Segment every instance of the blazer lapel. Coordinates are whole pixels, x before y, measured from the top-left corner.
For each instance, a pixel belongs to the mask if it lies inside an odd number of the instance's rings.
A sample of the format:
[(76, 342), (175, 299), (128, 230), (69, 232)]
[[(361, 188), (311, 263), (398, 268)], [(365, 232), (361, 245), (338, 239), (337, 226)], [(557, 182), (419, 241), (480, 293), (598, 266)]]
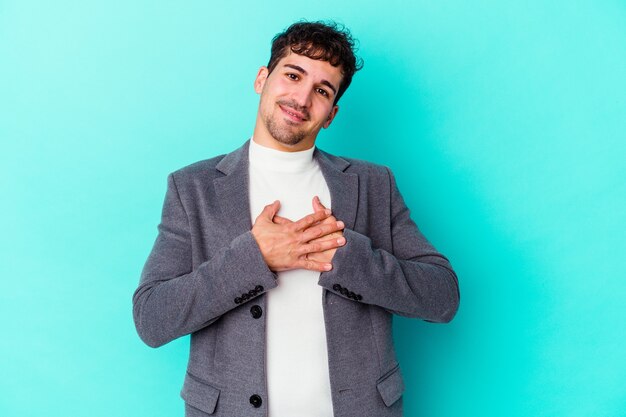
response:
[(222, 217), (227, 226), (231, 236), (238, 236), (252, 229), (252, 225), (250, 211), (249, 192), (248, 152), (249, 144), (248, 140), (240, 148), (228, 154), (216, 165), (216, 169), (225, 174), (225, 176), (214, 179), (213, 183), (219, 206), (223, 215)]
[[(249, 141), (246, 141), (240, 148), (228, 154), (217, 164), (216, 169), (226, 175), (213, 180), (214, 188), (224, 220), (232, 236), (237, 236), (251, 230), (252, 224), (250, 212), (248, 159)], [(354, 229), (358, 205), (358, 174), (343, 172), (349, 167), (350, 163), (344, 159), (329, 154), (316, 148), (314, 156), (318, 163), (326, 181), (330, 192), (333, 215), (339, 220), (343, 221), (347, 229)]]
[(329, 154), (316, 148), (314, 155), (319, 165), (327, 183), (330, 192), (332, 209), (333, 215), (339, 220), (343, 221), (347, 229), (354, 229), (358, 205), (358, 178), (357, 174), (344, 172), (351, 163), (339, 157), (337, 157)]

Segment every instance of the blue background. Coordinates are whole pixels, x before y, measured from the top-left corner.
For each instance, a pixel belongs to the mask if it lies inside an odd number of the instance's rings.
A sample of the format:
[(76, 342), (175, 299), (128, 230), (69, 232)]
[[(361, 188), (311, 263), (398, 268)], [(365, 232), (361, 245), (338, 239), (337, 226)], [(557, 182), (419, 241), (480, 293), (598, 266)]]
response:
[(359, 40), (365, 65), (342, 100), (338, 119), (318, 139), (318, 147), (331, 152), (391, 166), (416, 222), (431, 241), (449, 257), (460, 278), (461, 307), (455, 321), (445, 326), (401, 318), (395, 320), (395, 338), (406, 383), (406, 417), (512, 416), (626, 416), (626, 269), (624, 265), (626, 209), (626, 3), (622, 1), (386, 1), (247, 2), (171, 1), (0, 1), (0, 179), (2, 186), (0, 258), (0, 416), (175, 416), (184, 413), (180, 391), (188, 352), (188, 337), (155, 350), (141, 344), (132, 322), (131, 297), (156, 234), (168, 173), (185, 165), (237, 148), (252, 132), (258, 98), (251, 87), (259, 66), (267, 63), (271, 37), (297, 19), (333, 18), (348, 25)]

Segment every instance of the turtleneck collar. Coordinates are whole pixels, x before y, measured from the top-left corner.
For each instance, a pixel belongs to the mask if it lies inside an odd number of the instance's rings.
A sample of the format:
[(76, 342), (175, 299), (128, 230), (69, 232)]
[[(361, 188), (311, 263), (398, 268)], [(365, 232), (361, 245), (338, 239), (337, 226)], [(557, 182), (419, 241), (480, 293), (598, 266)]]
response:
[(266, 147), (257, 143), (251, 137), (249, 148), (249, 161), (252, 166), (265, 170), (277, 172), (293, 173), (306, 171), (314, 166), (313, 154), (315, 150), (315, 146), (303, 151), (291, 152), (286, 152)]

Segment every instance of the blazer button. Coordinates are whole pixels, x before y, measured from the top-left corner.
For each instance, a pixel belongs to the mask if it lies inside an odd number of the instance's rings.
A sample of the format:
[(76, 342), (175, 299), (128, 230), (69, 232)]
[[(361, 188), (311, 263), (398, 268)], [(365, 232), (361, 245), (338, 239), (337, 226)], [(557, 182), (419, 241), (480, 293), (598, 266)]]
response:
[(249, 400), (252, 405), (256, 408), (257, 408), (261, 407), (262, 403), (262, 400), (260, 396), (256, 394), (255, 394), (251, 396)]
[(247, 293), (243, 293), (241, 296), (241, 299), (244, 300), (244, 301), (249, 299), (250, 297)]
[(341, 292), (342, 295), (347, 296), (348, 296), (349, 291), (345, 288), (341, 288), (340, 292)]
[(334, 284), (333, 286), (333, 290), (338, 291), (336, 292), (340, 292), (342, 288), (341, 285), (337, 284)]
[(242, 301), (240, 297), (238, 297), (234, 299), (234, 301), (236, 304), (240, 304)]
[(259, 319), (262, 315), (262, 309), (260, 306), (256, 305), (255, 305), (250, 308), (250, 310), (251, 314), (254, 319)]
[(265, 288), (261, 285), (257, 285), (255, 288), (255, 291), (258, 293), (262, 292), (264, 289)]
[(357, 299), (356, 296), (357, 295), (353, 292), (351, 290), (348, 294), (348, 297), (355, 300)]
[(257, 292), (254, 290), (250, 290), (248, 293), (248, 294), (250, 297), (251, 298), (257, 295)]
[(363, 299), (362, 295), (358, 294), (356, 294), (356, 299), (357, 301), (361, 301)]

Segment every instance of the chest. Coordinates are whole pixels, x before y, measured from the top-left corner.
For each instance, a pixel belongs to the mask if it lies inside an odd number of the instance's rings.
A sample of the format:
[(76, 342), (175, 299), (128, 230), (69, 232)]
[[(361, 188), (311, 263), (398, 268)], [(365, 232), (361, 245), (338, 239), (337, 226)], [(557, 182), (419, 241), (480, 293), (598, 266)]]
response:
[(281, 205), (278, 215), (295, 221), (313, 212), (312, 200), (314, 196), (318, 196), (323, 204), (327, 207), (331, 208), (331, 201), (329, 189), (323, 175), (319, 168), (315, 168), (301, 172), (291, 172), (287, 173), (267, 171), (250, 168), (249, 187), (250, 215), (253, 222), (266, 205), (278, 199)]

